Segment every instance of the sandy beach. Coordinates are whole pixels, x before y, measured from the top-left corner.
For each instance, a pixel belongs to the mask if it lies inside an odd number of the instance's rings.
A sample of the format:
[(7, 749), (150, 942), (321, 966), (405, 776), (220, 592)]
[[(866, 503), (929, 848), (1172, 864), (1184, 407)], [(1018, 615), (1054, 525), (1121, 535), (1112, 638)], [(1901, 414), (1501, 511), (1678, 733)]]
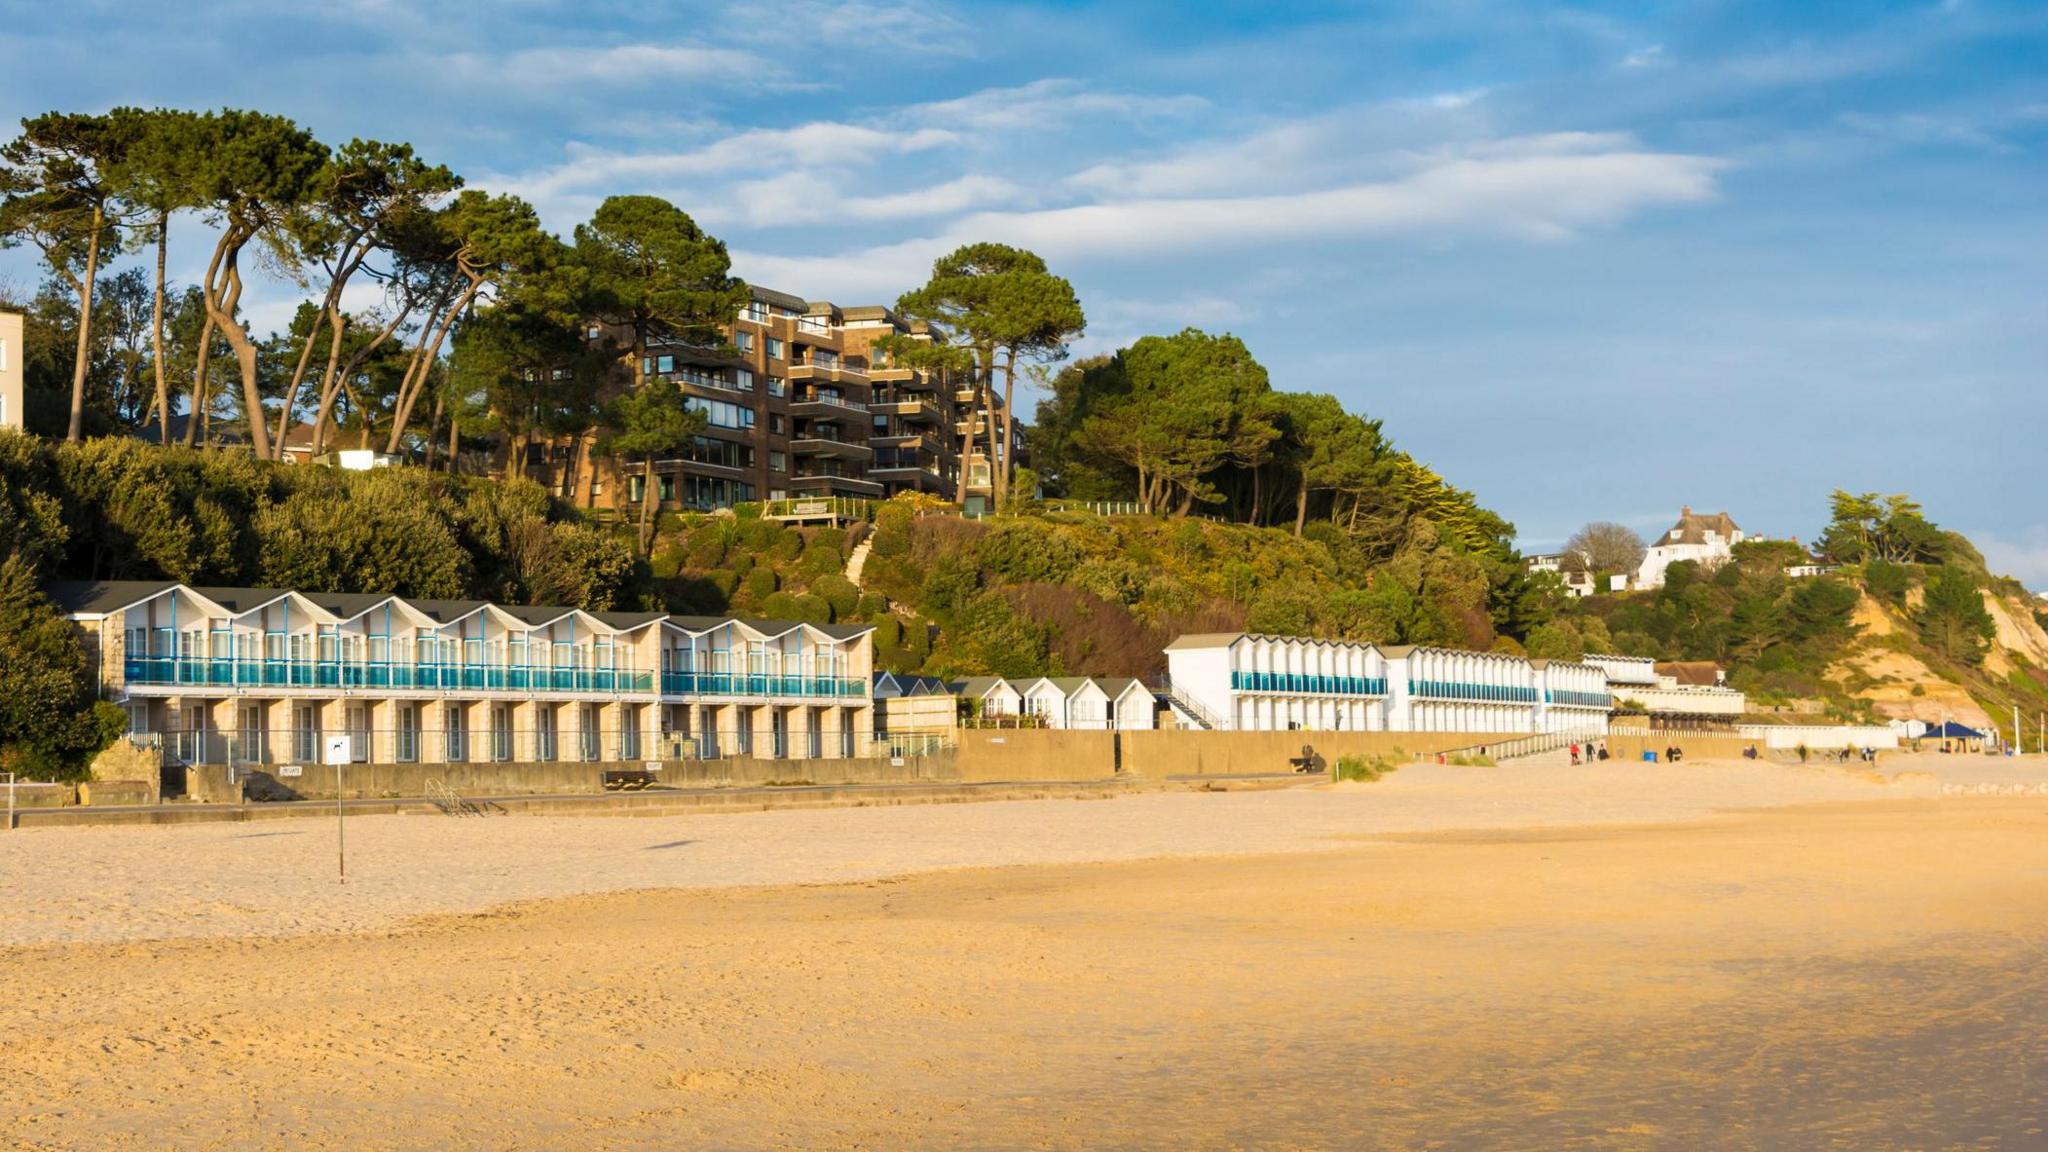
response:
[(1406, 769), (1376, 784), (1300, 790), (633, 819), (377, 817), (350, 824), (351, 884), (334, 884), (332, 829), (311, 821), (176, 828), (30, 830), (0, 838), (0, 879), (12, 896), (0, 929), (0, 1144), (29, 1148), (662, 1148), (2043, 1147), (2048, 1050), (2048, 804), (2029, 767), (1967, 763), (1855, 771), (1760, 764)]

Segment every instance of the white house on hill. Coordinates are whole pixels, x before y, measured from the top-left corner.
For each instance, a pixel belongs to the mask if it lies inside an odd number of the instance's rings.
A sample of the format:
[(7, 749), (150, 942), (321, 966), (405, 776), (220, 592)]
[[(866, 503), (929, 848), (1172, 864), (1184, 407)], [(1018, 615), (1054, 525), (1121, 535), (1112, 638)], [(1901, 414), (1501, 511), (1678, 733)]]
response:
[(1638, 589), (1652, 589), (1664, 586), (1666, 569), (1674, 562), (1693, 561), (1705, 569), (1712, 569), (1732, 558), (1732, 547), (1747, 537), (1725, 511), (1709, 516), (1696, 514), (1689, 506), (1683, 508), (1676, 524), (1648, 548), (1632, 586)]

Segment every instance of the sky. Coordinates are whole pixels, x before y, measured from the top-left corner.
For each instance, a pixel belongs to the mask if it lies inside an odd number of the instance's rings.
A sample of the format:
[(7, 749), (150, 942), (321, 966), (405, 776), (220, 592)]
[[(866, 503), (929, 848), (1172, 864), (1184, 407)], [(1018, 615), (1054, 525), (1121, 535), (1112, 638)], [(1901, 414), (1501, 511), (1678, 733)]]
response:
[[(1242, 336), (1280, 389), (1329, 392), (1518, 527), (1525, 550), (1551, 549), (1587, 520), (1615, 520), (1654, 536), (1685, 506), (1730, 512), (1747, 532), (1811, 539), (1824, 524), (1833, 488), (1912, 493), (1935, 521), (1977, 539), (1997, 568), (2048, 589), (2048, 313), (2048, 5), (1965, 0), (1904, 5), (1720, 2), (1555, 5), (1466, 0), (1419, 4), (785, 2), (716, 4), (415, 0), (145, 4), (0, 2), (0, 121), (53, 108), (249, 106), (292, 116), (327, 140), (403, 139), (480, 187), (526, 196), (564, 236), (610, 193), (666, 196), (730, 244), (736, 272), (753, 283), (839, 304), (891, 302), (958, 243), (991, 239), (1030, 247), (1075, 284), (1089, 317), (1076, 356), (1193, 326)], [(279, 282), (250, 289), (257, 325), (289, 316), (294, 289)], [(0, 253), (0, 277), (33, 281), (32, 264)]]

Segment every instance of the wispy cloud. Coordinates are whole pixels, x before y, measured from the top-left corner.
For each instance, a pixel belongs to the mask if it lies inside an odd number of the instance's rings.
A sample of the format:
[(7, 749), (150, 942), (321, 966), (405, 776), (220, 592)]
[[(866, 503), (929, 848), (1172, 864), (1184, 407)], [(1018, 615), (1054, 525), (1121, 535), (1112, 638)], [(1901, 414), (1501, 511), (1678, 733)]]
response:
[(1657, 206), (1698, 204), (1714, 198), (1721, 160), (1622, 147), (1614, 137), (1568, 134), (1496, 141), (1436, 157), (1401, 178), (1276, 195), (1125, 199), (1030, 211), (972, 212), (932, 236), (823, 255), (774, 256), (748, 252), (778, 276), (872, 291), (880, 282), (912, 283), (931, 258), (969, 240), (993, 240), (1025, 246), (1063, 265), (1166, 258), (1279, 243), (1492, 236), (1524, 241), (1557, 242)]
[(921, 104), (905, 109), (902, 115), (907, 120), (966, 131), (1014, 133), (1056, 131), (1080, 118), (1114, 117), (1125, 121), (1187, 116), (1207, 109), (1208, 101), (1192, 94), (1152, 95), (1097, 89), (1072, 79), (1050, 78), (1015, 87), (986, 89), (963, 97)]

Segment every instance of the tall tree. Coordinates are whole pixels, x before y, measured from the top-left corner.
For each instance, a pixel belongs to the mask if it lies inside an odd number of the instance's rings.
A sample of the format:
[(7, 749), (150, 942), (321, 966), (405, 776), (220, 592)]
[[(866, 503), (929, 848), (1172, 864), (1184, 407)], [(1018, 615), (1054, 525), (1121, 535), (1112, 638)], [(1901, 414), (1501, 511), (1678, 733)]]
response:
[[(1014, 434), (1015, 383), (1020, 362), (1051, 361), (1065, 357), (1068, 343), (1085, 330), (1085, 316), (1069, 281), (1050, 273), (1043, 259), (1028, 251), (996, 243), (968, 244), (936, 260), (927, 284), (898, 298), (898, 312), (931, 325), (939, 339), (973, 351), (978, 412), (989, 414), (993, 495), (1000, 510), (1007, 498), (1009, 480), (1015, 469)], [(1005, 406), (999, 417), (994, 416), (991, 396), (997, 363), (1003, 369)], [(970, 411), (969, 437), (977, 426), (978, 413)]]
[(658, 481), (653, 465), (659, 456), (680, 451), (705, 427), (707, 418), (702, 412), (690, 410), (679, 388), (666, 382), (650, 387), (641, 387), (620, 397), (612, 404), (608, 419), (613, 429), (609, 442), (611, 450), (623, 456), (640, 459), (643, 482), (636, 539), (639, 555), (647, 555), (652, 539), (659, 496)]
[(1261, 400), (1270, 390), (1266, 371), (1235, 336), (1213, 336), (1191, 328), (1171, 337), (1144, 337), (1119, 354), (1130, 388), (1125, 397), (1084, 422), (1083, 443), (1132, 467), (1137, 473), (1139, 502), (1147, 511), (1185, 515), (1198, 503), (1212, 503), (1222, 499), (1210, 477), (1247, 438), (1264, 436)]
[[(644, 390), (650, 342), (667, 338), (710, 344), (721, 340), (718, 328), (735, 317), (750, 297), (745, 284), (730, 275), (730, 260), (724, 243), (700, 229), (686, 213), (660, 197), (615, 195), (602, 202), (589, 222), (576, 228), (571, 261), (581, 275), (587, 315), (627, 331), (624, 352), (634, 393)], [(643, 530), (647, 503), (654, 501), (654, 478), (649, 472), (643, 502)], [(592, 440), (587, 434), (578, 438), (579, 456), (587, 456)], [(587, 477), (579, 479), (587, 500), (593, 485)]]
[(491, 196), (474, 189), (462, 192), (443, 211), (435, 213), (432, 233), (439, 262), (421, 262), (422, 274), (437, 283), (395, 404), (386, 453), (398, 453), (414, 408), (430, 382), (443, 344), (461, 318), (499, 292), (516, 290), (521, 280), (543, 274), (560, 262), (560, 242), (541, 228), (537, 215), (527, 202), (510, 195)]
[(1975, 665), (1983, 660), (1990, 642), (1996, 635), (1996, 623), (1984, 606), (1978, 582), (1970, 573), (1958, 568), (1945, 566), (1933, 570), (1926, 581), (1923, 603), (1915, 618), (1923, 640), (1949, 659)]
[(1646, 547), (1640, 536), (1626, 526), (1611, 522), (1592, 522), (1583, 527), (1566, 542), (1564, 564), (1574, 571), (1585, 571), (1593, 573), (1629, 573), (1639, 569), (1646, 554)]
[(40, 250), (52, 271), (73, 288), (78, 298), (79, 317), (67, 441), (82, 439), (87, 375), (90, 363), (93, 299), (102, 252), (119, 243), (111, 170), (119, 165), (128, 139), (110, 117), (52, 112), (22, 121), (22, 134), (0, 151), (0, 244), (11, 245), (26, 240)]
[(197, 207), (193, 174), (200, 161), (198, 146), (202, 118), (188, 112), (162, 109), (144, 110), (123, 107), (109, 113), (128, 139), (125, 154), (113, 171), (118, 194), (135, 222), (135, 238), (154, 245), (155, 263), (152, 292), (151, 335), (154, 392), (150, 407), (158, 421), (159, 443), (170, 443), (169, 358), (164, 347), (167, 299), (168, 231), (173, 214)]
[[(238, 315), (245, 284), (241, 259), (248, 244), (255, 240), (288, 266), (297, 259), (288, 232), (315, 190), (328, 157), (328, 149), (289, 119), (262, 113), (228, 109), (203, 118), (198, 151), (201, 160), (193, 174), (193, 198), (219, 234), (201, 286), (210, 327), (221, 334), (235, 354), (240, 371), (243, 407), (251, 443), (258, 458), (270, 456), (270, 441), (258, 381), (258, 348)], [(203, 386), (207, 347), (203, 338), (194, 395)]]
[(279, 459), (319, 332), (324, 328), (329, 336), (322, 393), (339, 368), (348, 318), (340, 303), (350, 281), (379, 248), (393, 249), (404, 242), (398, 237), (460, 187), (462, 181), (444, 166), (431, 166), (416, 158), (411, 146), (355, 139), (341, 149), (321, 171), (309, 197), (308, 210), (294, 217), (293, 231), (301, 259), (324, 270), (327, 282), (319, 320), (306, 335), (286, 390), (285, 402), (279, 414), (274, 452)]

